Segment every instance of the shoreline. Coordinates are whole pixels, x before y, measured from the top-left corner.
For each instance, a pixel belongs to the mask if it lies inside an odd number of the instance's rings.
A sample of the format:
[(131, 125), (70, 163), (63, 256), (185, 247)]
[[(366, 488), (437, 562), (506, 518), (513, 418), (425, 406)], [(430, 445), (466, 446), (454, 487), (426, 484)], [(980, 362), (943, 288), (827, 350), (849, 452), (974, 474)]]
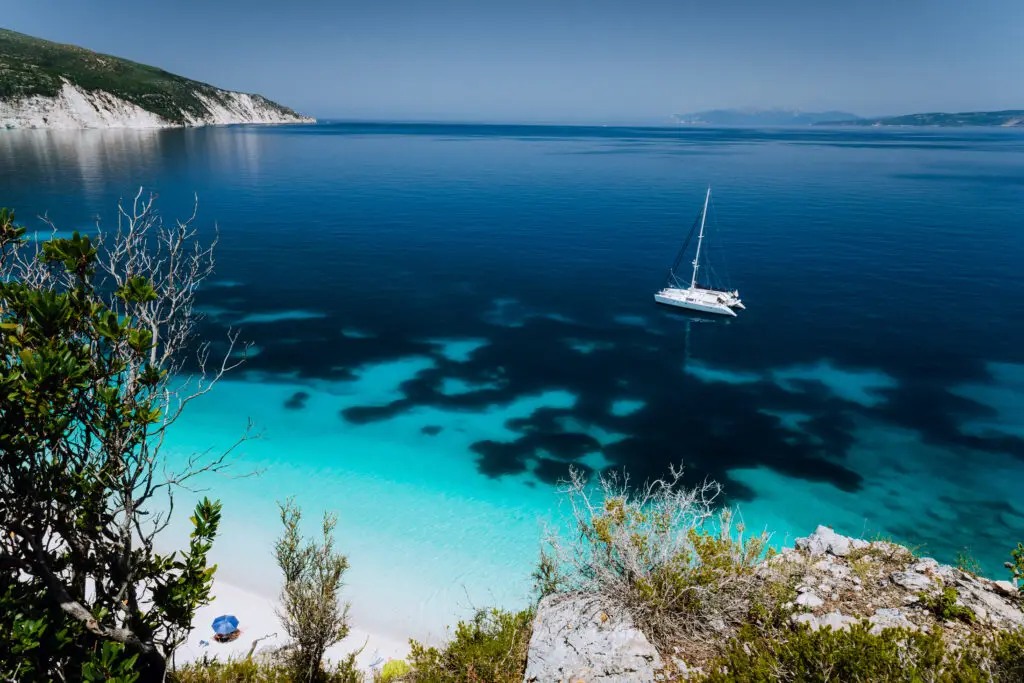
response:
[[(211, 593), (212, 601), (197, 610), (188, 639), (174, 652), (173, 659), (176, 667), (206, 657), (226, 662), (229, 658), (244, 659), (255, 641), (259, 639), (255, 653), (264, 652), (286, 644), (288, 639), (275, 612), (276, 601), (239, 588), (222, 580), (216, 580)], [(363, 648), (356, 658), (358, 668), (365, 671), (383, 666), (389, 659), (405, 659), (409, 651), (409, 642), (368, 632), (352, 624), (348, 637), (328, 649), (325, 659), (330, 662), (337, 662), (350, 652)], [(211, 626), (213, 619), (224, 614), (234, 615), (239, 619), (240, 637), (230, 643), (218, 643), (213, 640)]]

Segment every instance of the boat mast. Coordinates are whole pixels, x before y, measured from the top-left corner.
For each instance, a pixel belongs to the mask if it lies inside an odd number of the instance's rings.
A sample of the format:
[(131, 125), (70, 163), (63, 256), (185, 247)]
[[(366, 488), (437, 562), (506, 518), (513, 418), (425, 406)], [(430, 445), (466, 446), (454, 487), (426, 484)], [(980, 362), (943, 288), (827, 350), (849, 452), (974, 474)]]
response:
[(691, 282), (691, 288), (696, 286), (697, 273), (699, 268), (699, 257), (704, 231), (707, 209), (710, 197), (710, 187), (709, 185), (707, 192), (701, 218), (700, 231), (698, 237), (698, 241), (696, 253), (693, 262), (693, 270)]

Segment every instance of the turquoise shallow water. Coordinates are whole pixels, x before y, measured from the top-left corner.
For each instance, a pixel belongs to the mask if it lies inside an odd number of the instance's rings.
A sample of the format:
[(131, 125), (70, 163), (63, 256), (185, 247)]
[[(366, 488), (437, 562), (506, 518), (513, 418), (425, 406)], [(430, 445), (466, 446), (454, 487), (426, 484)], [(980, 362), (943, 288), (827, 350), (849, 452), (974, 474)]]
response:
[[(584, 469), (625, 468), (641, 481), (683, 461), (692, 480), (715, 477), (751, 526), (771, 528), (780, 543), (825, 522), (848, 534), (891, 534), (947, 561), (965, 547), (994, 575), (1024, 530), (1024, 323), (1015, 311), (1024, 297), (1021, 223), (1024, 207), (1024, 136), (1013, 131), (707, 130), (333, 124), (301, 127), (61, 134), (26, 131), (0, 134), (1, 204), (12, 205), (23, 219), (47, 211), (63, 231), (87, 226), (94, 213), (112, 219), (115, 199), (142, 182), (154, 188), (167, 215), (185, 213), (195, 191), (207, 230), (216, 220), (221, 237), (217, 278), (201, 295), (205, 336), (218, 340), (233, 325), (255, 344), (246, 367), (192, 407), (170, 437), (174, 457), (234, 442), (251, 418), (262, 438), (245, 444), (234, 474), (257, 470), (258, 477), (209, 477), (205, 485), (226, 502), (225, 532), (215, 551), (225, 578), (267, 595), (277, 592), (269, 545), (277, 531), (275, 500), (294, 494), (312, 521), (325, 508), (339, 511), (339, 543), (353, 560), (348, 589), (359, 625), (398, 636), (441, 637), (445, 625), (475, 606), (524, 602), (542, 525), (559, 519), (555, 486), (571, 462)], [(710, 183), (715, 187), (710, 259), (717, 273), (738, 286), (749, 308), (737, 320), (708, 322), (657, 309), (651, 300)]]

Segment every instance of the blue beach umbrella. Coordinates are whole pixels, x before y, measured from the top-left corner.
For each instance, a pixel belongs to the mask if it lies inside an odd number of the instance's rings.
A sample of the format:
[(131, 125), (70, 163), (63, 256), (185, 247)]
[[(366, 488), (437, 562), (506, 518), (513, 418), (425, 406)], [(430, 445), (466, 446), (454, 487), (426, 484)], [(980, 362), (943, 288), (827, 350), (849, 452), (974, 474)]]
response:
[(222, 635), (227, 635), (236, 631), (239, 623), (238, 619), (232, 615), (223, 615), (214, 619), (212, 623), (212, 627), (215, 633)]

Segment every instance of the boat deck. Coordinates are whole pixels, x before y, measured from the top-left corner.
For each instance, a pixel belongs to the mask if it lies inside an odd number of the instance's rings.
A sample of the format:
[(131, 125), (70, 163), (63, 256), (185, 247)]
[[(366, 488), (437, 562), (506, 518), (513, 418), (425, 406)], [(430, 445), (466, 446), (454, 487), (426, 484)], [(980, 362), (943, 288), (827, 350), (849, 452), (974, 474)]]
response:
[(685, 288), (666, 287), (656, 293), (654, 297), (656, 302), (680, 308), (725, 315), (733, 317), (737, 315), (731, 306), (737, 301), (731, 293), (705, 289), (699, 287)]

